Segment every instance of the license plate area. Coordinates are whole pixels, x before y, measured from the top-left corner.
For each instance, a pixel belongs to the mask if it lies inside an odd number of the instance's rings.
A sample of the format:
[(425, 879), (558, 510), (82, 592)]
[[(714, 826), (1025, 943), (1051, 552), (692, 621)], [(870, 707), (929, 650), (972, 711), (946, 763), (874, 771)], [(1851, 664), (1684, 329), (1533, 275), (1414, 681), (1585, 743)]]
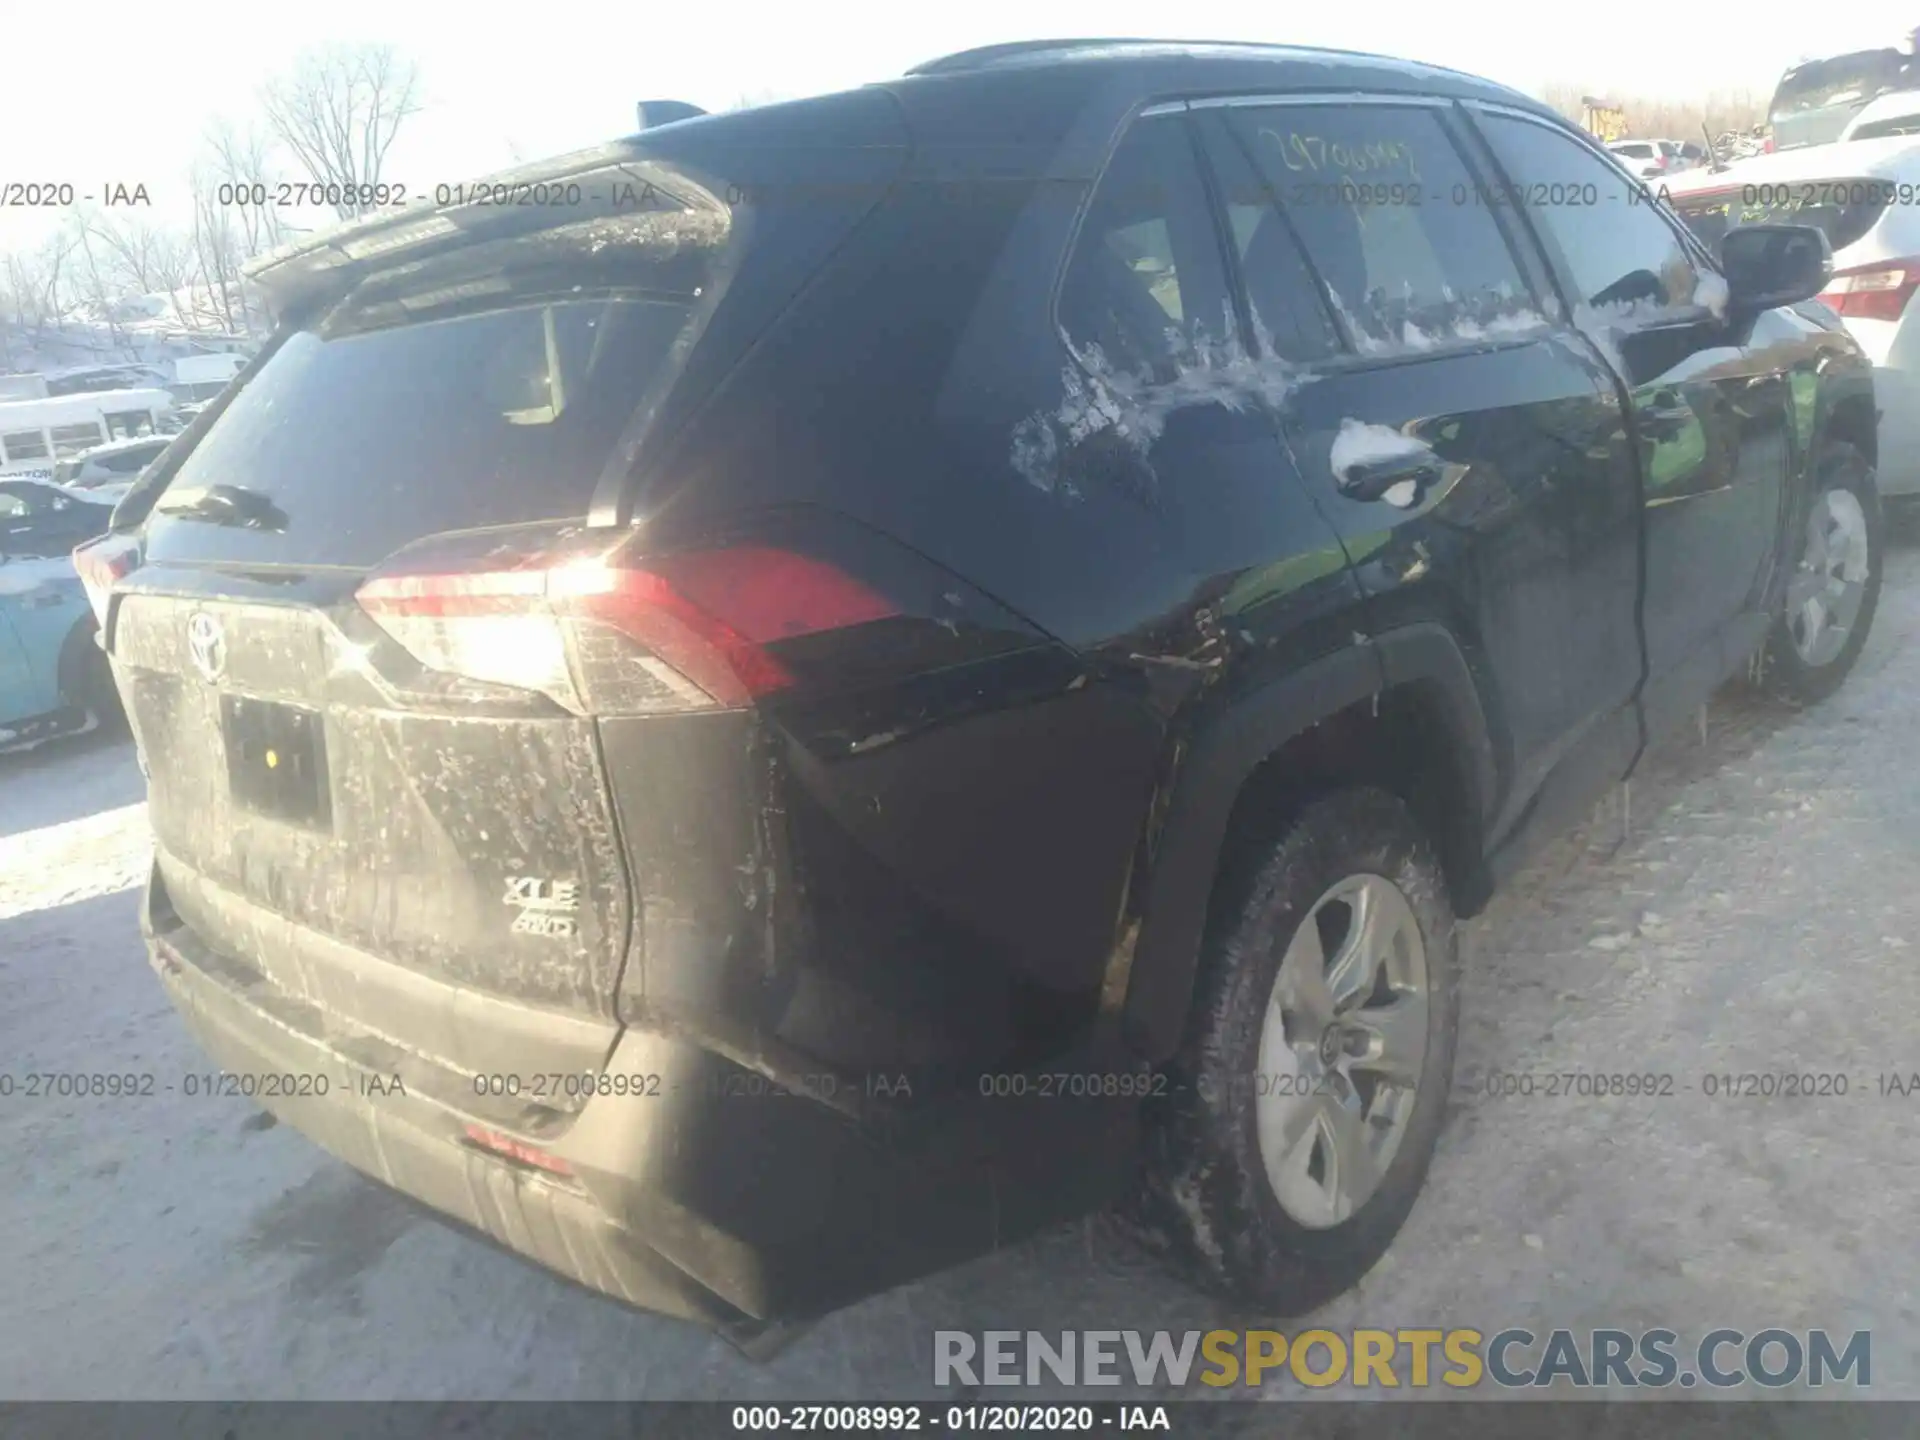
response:
[(261, 815), (319, 830), (331, 829), (331, 802), (322, 714), (307, 709), (230, 694), (221, 694), (221, 719), (230, 794), (236, 806)]

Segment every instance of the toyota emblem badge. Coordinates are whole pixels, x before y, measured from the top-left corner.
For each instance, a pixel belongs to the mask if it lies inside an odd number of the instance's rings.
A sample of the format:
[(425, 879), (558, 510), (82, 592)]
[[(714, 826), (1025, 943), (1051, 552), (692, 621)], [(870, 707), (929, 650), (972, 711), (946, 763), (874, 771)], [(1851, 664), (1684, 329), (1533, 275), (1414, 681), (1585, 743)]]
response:
[(219, 622), (206, 612), (193, 614), (188, 623), (187, 632), (190, 655), (195, 667), (204, 679), (211, 683), (217, 681), (225, 669), (226, 649), (223, 632)]

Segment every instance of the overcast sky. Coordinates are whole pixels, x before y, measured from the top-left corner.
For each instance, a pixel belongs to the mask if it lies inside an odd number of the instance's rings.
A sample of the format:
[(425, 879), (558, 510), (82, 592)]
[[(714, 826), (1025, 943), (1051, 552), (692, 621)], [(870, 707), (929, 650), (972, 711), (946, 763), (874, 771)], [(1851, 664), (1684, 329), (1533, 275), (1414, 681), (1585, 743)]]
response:
[[(1920, 22), (1920, 6), (1856, 0), (1810, 9), (1771, 4), (1553, 5), (1492, 0), (1377, 0), (1320, 6), (1199, 0), (1152, 4), (1126, 0), (973, 0), (957, 5), (619, 3), (615, 0), (325, 0), (319, 4), (185, 0), (177, 4), (0, 0), (0, 180), (70, 180), (83, 194), (106, 183), (145, 183), (163, 219), (183, 201), (187, 170), (211, 119), (257, 117), (259, 85), (308, 43), (389, 41), (420, 64), (424, 109), (403, 127), (385, 177), (417, 191), (631, 132), (636, 100), (673, 97), (716, 109), (744, 94), (806, 95), (885, 78), (942, 53), (1005, 40), (1084, 35), (1128, 35), (1301, 43), (1398, 54), (1481, 74), (1530, 91), (1556, 80), (1619, 93), (1684, 97), (1745, 87), (1767, 94), (1784, 66), (1807, 55), (1893, 41)], [(0, 248), (35, 238), (55, 217), (0, 209)]]

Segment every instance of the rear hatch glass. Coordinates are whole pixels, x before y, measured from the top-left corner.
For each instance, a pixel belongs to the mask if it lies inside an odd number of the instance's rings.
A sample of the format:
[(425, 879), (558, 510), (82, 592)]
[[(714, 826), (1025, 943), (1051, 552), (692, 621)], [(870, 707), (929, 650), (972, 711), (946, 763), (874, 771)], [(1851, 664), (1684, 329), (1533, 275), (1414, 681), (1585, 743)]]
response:
[(1855, 52), (1808, 62), (1789, 70), (1780, 80), (1768, 111), (1777, 150), (1835, 141), (1853, 115), (1878, 96), (1907, 85), (1908, 58), (1893, 48)]
[[(465, 188), (466, 203), (400, 219), (285, 263), (281, 285), (302, 317), (228, 399), (216, 422), (179, 465), (143, 484), (145, 493), (163, 487), (148, 526), (148, 556), (218, 562), (368, 566), (425, 533), (587, 515), (603, 475), (623, 474), (695, 407), (881, 197), (905, 160), (905, 144), (891, 100), (875, 91), (673, 126), (587, 157)], [(251, 524), (180, 523), (197, 510), (204, 521), (232, 491), (244, 491)]]
[(1729, 229), (1743, 224), (1772, 223), (1815, 225), (1824, 231), (1835, 254), (1865, 238), (1903, 187), (1886, 179), (1842, 176), (1827, 180), (1813, 179), (1754, 184), (1674, 196), (1670, 202), (1697, 236), (1718, 254), (1718, 243)]
[[(375, 277), (288, 337), (174, 474), (155, 511), (152, 549), (163, 556), (187, 545), (206, 559), (370, 565), (420, 535), (444, 529), (583, 515), (617, 441), (647, 389), (669, 382), (716, 278), (731, 226), (725, 209), (665, 208), (641, 214), (583, 219)], [(266, 522), (240, 527), (196, 526), (191, 543), (170, 533), (170, 520), (192, 513), (217, 486), (244, 493)]]
[(1848, 138), (1855, 140), (1862, 140), (1911, 135), (1920, 135), (1920, 105), (1913, 112), (1874, 120), (1858, 126)]

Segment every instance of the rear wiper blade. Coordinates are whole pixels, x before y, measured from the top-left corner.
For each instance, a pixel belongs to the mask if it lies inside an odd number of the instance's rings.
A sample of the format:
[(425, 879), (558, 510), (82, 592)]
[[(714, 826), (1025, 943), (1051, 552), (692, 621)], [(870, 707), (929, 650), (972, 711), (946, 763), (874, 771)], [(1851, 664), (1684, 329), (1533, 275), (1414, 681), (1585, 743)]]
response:
[(261, 493), (238, 486), (220, 484), (164, 494), (154, 508), (155, 512), (172, 517), (258, 530), (284, 531), (289, 517), (270, 499)]

